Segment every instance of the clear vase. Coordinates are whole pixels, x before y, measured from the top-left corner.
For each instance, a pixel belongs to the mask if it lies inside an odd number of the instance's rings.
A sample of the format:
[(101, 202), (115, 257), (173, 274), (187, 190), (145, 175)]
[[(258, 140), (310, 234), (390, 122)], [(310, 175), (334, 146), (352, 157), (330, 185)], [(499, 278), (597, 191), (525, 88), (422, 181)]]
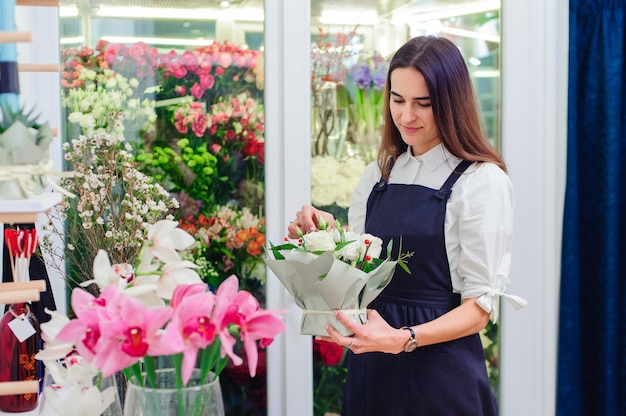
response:
[(174, 368), (157, 370), (156, 388), (140, 386), (133, 381), (129, 381), (124, 404), (124, 416), (224, 416), (224, 407), (219, 379), (211, 374), (208, 382), (200, 384), (200, 369), (195, 369), (189, 382), (186, 387), (176, 388), (176, 374)]
[(332, 156), (338, 158), (341, 156), (343, 143), (347, 132), (348, 112), (346, 108), (338, 108), (337, 101), (337, 83), (329, 81), (322, 84), (318, 90), (313, 91), (312, 116), (312, 129), (311, 146), (312, 156)]

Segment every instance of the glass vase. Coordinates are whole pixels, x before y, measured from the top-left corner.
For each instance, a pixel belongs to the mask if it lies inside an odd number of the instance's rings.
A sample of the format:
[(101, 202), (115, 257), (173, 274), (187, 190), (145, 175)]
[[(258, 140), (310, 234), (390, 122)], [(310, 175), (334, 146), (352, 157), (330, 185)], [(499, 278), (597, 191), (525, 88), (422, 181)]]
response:
[(156, 388), (140, 386), (133, 381), (129, 381), (124, 404), (124, 416), (141, 416), (224, 416), (224, 407), (219, 379), (211, 374), (207, 383), (200, 383), (200, 369), (195, 369), (186, 387), (176, 388), (176, 374), (173, 368), (157, 370)]
[[(10, 304), (0, 323), (0, 382), (40, 380), (41, 366), (39, 361), (35, 359), (35, 354), (39, 351), (40, 337), (40, 330), (38, 320), (27, 303)], [(0, 396), (0, 410), (6, 412), (23, 412), (34, 410), (38, 405), (38, 392)]]

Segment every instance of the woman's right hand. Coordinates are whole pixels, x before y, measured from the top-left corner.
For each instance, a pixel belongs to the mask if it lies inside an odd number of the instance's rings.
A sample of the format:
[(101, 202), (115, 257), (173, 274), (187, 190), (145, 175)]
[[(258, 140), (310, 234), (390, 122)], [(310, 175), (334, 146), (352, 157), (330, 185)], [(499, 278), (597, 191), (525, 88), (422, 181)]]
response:
[(327, 229), (335, 229), (335, 221), (333, 215), (327, 212), (319, 210), (310, 205), (303, 205), (300, 211), (296, 212), (296, 217), (288, 226), (288, 238), (293, 239), (297, 239), (303, 234), (319, 230), (319, 225), (320, 223), (319, 218), (321, 217), (324, 222), (328, 223)]

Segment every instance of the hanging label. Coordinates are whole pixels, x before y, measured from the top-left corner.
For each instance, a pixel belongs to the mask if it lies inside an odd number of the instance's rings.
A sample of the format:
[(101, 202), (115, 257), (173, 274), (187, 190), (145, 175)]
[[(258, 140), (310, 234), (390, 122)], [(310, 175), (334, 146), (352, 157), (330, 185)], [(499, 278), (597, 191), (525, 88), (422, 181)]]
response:
[(26, 319), (24, 313), (15, 319), (8, 323), (9, 327), (18, 340), (22, 343), (36, 333), (36, 330), (28, 319)]

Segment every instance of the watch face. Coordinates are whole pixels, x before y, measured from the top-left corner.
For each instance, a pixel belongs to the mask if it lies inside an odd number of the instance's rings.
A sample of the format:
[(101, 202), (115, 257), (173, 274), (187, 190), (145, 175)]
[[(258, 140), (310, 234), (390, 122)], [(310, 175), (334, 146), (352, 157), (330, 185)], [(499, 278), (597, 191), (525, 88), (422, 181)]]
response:
[(405, 352), (412, 352), (417, 348), (418, 344), (416, 339), (413, 338), (409, 340), (405, 346)]

